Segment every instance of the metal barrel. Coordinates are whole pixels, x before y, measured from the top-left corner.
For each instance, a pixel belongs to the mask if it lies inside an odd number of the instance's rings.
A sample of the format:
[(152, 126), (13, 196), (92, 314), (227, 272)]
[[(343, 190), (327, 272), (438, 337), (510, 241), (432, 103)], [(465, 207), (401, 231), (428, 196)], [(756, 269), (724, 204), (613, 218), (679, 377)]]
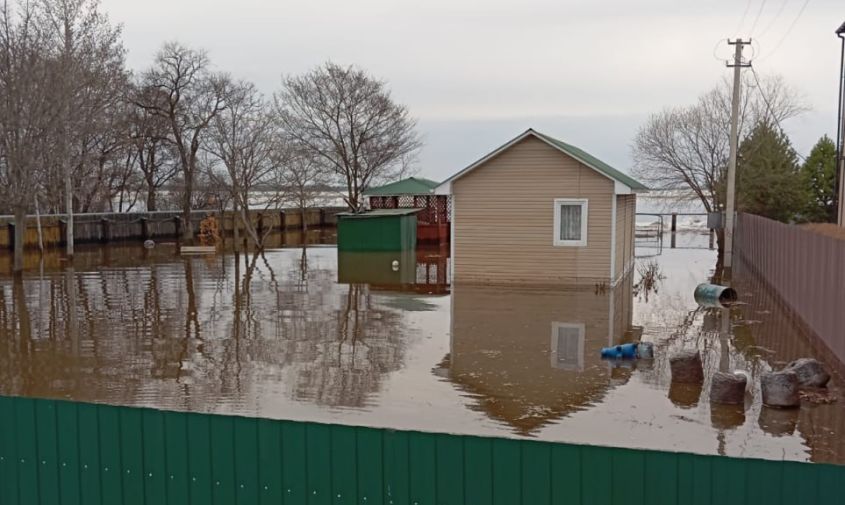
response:
[(736, 302), (738, 297), (736, 291), (732, 288), (714, 284), (702, 283), (695, 288), (694, 295), (695, 301), (700, 305), (706, 307), (723, 307), (728, 304)]

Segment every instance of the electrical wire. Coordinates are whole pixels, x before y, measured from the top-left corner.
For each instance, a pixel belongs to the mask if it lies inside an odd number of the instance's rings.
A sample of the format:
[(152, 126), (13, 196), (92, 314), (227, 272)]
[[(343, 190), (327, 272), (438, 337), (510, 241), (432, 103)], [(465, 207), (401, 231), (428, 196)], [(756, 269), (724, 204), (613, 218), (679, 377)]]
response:
[[(762, 98), (766, 106), (766, 115), (771, 117), (781, 132), (785, 132), (778, 118), (773, 112), (771, 104), (766, 95), (760, 82), (759, 77), (754, 67), (751, 65), (750, 69), (756, 83), (756, 87)], [(806, 161), (805, 157), (793, 149), (793, 151), (802, 161)]]
[(757, 38), (761, 38), (772, 28), (783, 12), (789, 0), (783, 0), (776, 14), (769, 23), (763, 30), (760, 34), (755, 37)]
[(798, 13), (783, 36), (774, 47), (770, 52), (760, 59), (760, 61), (767, 59), (778, 50), (790, 34), (802, 16), (810, 0), (805, 0), (805, 1)]
[(741, 19), (734, 32), (736, 36), (740, 36), (741, 34), (740, 30), (744, 24), (752, 3), (752, 0), (747, 0), (747, 3)]
[(763, 11), (767, 2), (767, 0), (762, 0), (760, 7), (758, 10), (757, 16), (755, 18), (751, 28), (749, 31), (749, 37), (752, 37), (755, 29), (761, 17)]

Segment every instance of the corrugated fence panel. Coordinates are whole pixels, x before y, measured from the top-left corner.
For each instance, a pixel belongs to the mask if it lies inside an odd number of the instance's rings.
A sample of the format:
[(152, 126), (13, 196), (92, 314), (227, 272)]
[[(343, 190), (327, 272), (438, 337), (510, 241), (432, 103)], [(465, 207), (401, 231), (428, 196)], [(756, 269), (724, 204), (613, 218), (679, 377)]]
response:
[(745, 459), (492, 438), (423, 433), (225, 416), (180, 413), (35, 399), (0, 397), (0, 505), (47, 504), (258, 504), (292, 505), (341, 504), (380, 505), (589, 504), (738, 504), (839, 503), (845, 472), (844, 466)]
[(845, 334), (841, 330), (845, 325), (845, 312), (839, 309), (845, 293), (845, 240), (828, 236), (797, 226), (780, 223), (758, 216), (747, 214), (740, 214), (737, 221), (736, 252), (740, 259), (735, 268), (746, 269), (763, 278), (785, 303), (825, 344), (841, 362), (845, 364)]

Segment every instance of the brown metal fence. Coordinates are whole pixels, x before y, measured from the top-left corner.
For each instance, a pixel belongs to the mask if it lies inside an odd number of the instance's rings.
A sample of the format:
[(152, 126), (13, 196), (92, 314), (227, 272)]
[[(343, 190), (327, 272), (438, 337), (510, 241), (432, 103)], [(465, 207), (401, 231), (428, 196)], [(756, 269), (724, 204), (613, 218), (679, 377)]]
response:
[(734, 268), (748, 269), (760, 276), (775, 290), (789, 308), (820, 338), (841, 362), (845, 363), (845, 263), (845, 240), (826, 236), (792, 225), (788, 225), (750, 214), (740, 214), (737, 221), (736, 248), (739, 260)]

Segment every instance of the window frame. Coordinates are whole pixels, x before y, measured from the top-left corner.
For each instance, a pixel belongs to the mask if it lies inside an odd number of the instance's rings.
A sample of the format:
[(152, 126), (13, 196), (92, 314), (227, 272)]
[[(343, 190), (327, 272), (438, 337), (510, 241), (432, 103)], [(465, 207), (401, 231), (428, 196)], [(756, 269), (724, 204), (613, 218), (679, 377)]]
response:
[[(552, 368), (573, 371), (583, 371), (584, 367), (585, 333), (585, 323), (580, 323), (560, 322), (554, 321), (551, 325), (550, 359)], [(577, 329), (577, 347), (575, 363), (566, 363), (559, 360), (559, 354), (561, 350), (559, 347), (559, 330), (564, 329)]]
[[(556, 198), (554, 201), (554, 214), (553, 245), (556, 247), (586, 247), (588, 242), (588, 199), (570, 198)], [(561, 210), (562, 205), (581, 205), (581, 240), (560, 240)]]

